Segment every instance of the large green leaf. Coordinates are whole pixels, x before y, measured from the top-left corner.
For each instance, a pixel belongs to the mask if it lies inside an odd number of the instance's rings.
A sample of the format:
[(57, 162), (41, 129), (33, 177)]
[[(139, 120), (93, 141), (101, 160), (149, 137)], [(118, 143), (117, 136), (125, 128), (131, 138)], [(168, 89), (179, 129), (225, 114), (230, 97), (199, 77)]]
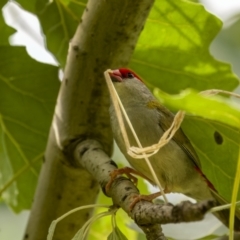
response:
[[(184, 131), (191, 141), (200, 159), (202, 167), (204, 173), (213, 184), (221, 196), (229, 202), (231, 202), (232, 193), (233, 189), (233, 184), (235, 179), (239, 148), (240, 138), (239, 130), (226, 125), (219, 122), (213, 121), (207, 121), (206, 119), (194, 117), (188, 117), (184, 122), (182, 127)], [(238, 195), (238, 200), (240, 200), (240, 191)]]
[(212, 88), (218, 88), (231, 90), (237, 86), (238, 82), (234, 74), (231, 73), (230, 65), (215, 60), (209, 53), (209, 47), (211, 42), (220, 30), (222, 24), (216, 17), (206, 11), (202, 5), (185, 1), (165, 0), (156, 1), (147, 20), (145, 27), (140, 37), (136, 48), (130, 63), (130, 67), (138, 73), (150, 84), (170, 93), (176, 93), (183, 89), (189, 87), (200, 90)]
[(16, 2), (18, 2), (25, 10), (30, 12), (34, 14), (36, 13), (36, 7), (35, 9), (36, 4), (36, 0), (30, 0), (32, 1), (26, 0), (16, 0)]
[[(199, 95), (194, 91), (187, 90), (178, 95), (169, 95), (160, 91), (155, 91), (156, 96), (167, 106), (173, 109), (181, 109), (192, 115), (185, 118), (182, 127), (187, 136), (189, 137), (200, 159), (202, 167), (204, 173), (213, 184), (218, 191), (226, 200), (230, 202), (232, 194), (234, 181), (235, 177), (239, 151), (240, 137), (239, 130), (240, 124), (240, 107), (236, 105), (236, 103), (228, 99), (219, 96), (209, 97)], [(237, 198), (240, 200), (240, 191)]]
[(0, 141), (0, 167), (1, 171), (0, 184), (0, 189), (3, 189), (10, 180), (15, 180), (13, 184), (4, 191), (2, 198), (16, 211), (26, 208), (30, 208), (37, 181), (39, 169), (45, 148), (58, 90), (59, 86), (58, 75), (58, 69), (52, 66), (40, 63), (30, 58), (22, 47), (12, 47), (0, 47)]
[[(1, 32), (0, 39), (0, 45), (9, 45), (9, 41), (8, 40), (10, 35), (14, 33), (15, 31), (15, 30), (11, 28), (7, 25), (6, 24), (5, 22), (2, 14), (0, 14), (0, 34)], [(4, 8), (3, 7), (8, 1), (0, 1), (0, 9)]]
[(54, 55), (60, 63), (62, 67), (64, 67), (66, 59), (69, 43), (75, 32), (80, 20), (86, 5), (87, 0), (78, 1), (80, 0), (68, 1), (63, 1), (57, 0), (49, 2), (48, 0), (37, 0), (37, 6), (36, 4), (37, 14), (42, 26), (44, 34), (46, 35), (47, 47)]

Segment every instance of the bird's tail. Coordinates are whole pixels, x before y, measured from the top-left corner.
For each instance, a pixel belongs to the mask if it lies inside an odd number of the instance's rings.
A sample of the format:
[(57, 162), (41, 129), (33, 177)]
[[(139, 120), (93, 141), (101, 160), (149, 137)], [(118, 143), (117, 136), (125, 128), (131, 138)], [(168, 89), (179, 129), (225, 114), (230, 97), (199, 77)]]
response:
[[(220, 211), (214, 212), (214, 214), (215, 216), (228, 227), (229, 227), (230, 210), (229, 209), (225, 209)], [(236, 209), (235, 214), (234, 229), (235, 231), (240, 232), (240, 210), (238, 209)], [(214, 198), (217, 202), (219, 206), (222, 205), (227, 204), (227, 201), (222, 198), (218, 193), (212, 190), (211, 193)]]

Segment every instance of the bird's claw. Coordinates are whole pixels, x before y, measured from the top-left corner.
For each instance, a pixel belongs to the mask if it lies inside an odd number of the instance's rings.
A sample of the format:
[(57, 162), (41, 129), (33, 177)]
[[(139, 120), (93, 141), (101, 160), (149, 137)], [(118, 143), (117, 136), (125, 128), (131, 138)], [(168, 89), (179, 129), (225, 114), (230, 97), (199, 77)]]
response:
[[(152, 193), (154, 194), (144, 195), (140, 195), (133, 197), (133, 201), (130, 206), (129, 208), (131, 212), (132, 211), (136, 203), (137, 203), (142, 200), (149, 201), (147, 202), (152, 202), (152, 200), (162, 195), (162, 192), (158, 191), (160, 192)], [(168, 193), (172, 192), (166, 187), (164, 191), (165, 194)]]
[(138, 181), (138, 179), (131, 174), (134, 173), (136, 174), (136, 171), (134, 169), (127, 167), (123, 167), (125, 168), (117, 169), (115, 170), (110, 173), (110, 176), (111, 178), (108, 183), (107, 182), (105, 189), (107, 193), (109, 191), (111, 186), (113, 182), (117, 177), (119, 175), (126, 174), (129, 179), (136, 185), (137, 185)]

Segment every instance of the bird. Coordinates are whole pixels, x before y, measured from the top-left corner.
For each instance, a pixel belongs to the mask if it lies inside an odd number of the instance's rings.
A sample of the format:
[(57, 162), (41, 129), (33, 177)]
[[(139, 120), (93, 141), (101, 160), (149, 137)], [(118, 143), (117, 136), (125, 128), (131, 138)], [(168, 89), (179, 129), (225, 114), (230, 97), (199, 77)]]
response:
[[(165, 145), (154, 155), (149, 158), (151, 164), (155, 172), (157, 177), (166, 193), (181, 193), (198, 201), (211, 199), (216, 201), (218, 206), (227, 203), (218, 193), (214, 186), (203, 173), (201, 169), (201, 164), (199, 158), (190, 141), (180, 127), (169, 142)], [(143, 147), (147, 147), (157, 143), (164, 133), (171, 125), (175, 115), (159, 102), (137, 74), (131, 70), (126, 68), (121, 68), (110, 71), (110, 77), (128, 116), (139, 139)], [(111, 100), (109, 111), (113, 136), (119, 148), (132, 167), (143, 176), (151, 183), (157, 185), (144, 159), (135, 159), (129, 155), (119, 126), (119, 122), (112, 102)], [(216, 217), (218, 218), (228, 227), (230, 210), (226, 209), (215, 213)], [(129, 127), (125, 121), (125, 126), (131, 146), (138, 146), (136, 141)], [(234, 231), (240, 231), (240, 212), (236, 210)]]

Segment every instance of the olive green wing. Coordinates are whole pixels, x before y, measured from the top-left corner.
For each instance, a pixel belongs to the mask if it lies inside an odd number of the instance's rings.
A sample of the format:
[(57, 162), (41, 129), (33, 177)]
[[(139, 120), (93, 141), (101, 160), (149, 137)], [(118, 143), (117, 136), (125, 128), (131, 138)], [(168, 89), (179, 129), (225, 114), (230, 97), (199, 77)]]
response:
[[(192, 145), (187, 137), (184, 133), (180, 127), (179, 129), (175, 134), (173, 137), (173, 139), (182, 149), (196, 165), (197, 167), (201, 169), (201, 164), (199, 159)], [(160, 115), (159, 118), (159, 126), (164, 130), (162, 131), (167, 131), (170, 127), (174, 119), (174, 114), (167, 109), (158, 102), (156, 101), (152, 101), (148, 103), (148, 107), (157, 109), (158, 110)]]

